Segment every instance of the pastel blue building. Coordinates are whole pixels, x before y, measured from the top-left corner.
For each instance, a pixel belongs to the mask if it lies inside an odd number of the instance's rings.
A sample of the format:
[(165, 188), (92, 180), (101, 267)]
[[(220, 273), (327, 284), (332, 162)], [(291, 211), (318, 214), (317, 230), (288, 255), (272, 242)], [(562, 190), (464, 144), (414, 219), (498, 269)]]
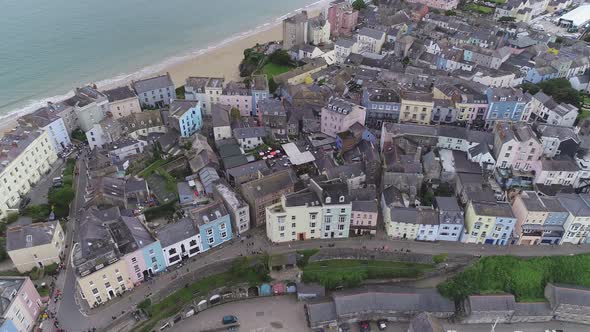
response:
[(260, 75), (253, 75), (251, 82), (252, 108), (251, 113), (252, 117), (257, 115), (257, 106), (259, 101), (268, 99), (270, 94), (268, 86), (267, 76), (264, 74)]
[(399, 94), (393, 89), (378, 85), (376, 86), (370, 86), (363, 88), (363, 92), (361, 105), (366, 108), (366, 114), (365, 125), (372, 128), (381, 128), (383, 122), (397, 122), (399, 118), (400, 108), (401, 107)]
[(516, 217), (513, 215), (512, 210), (509, 204), (505, 203), (499, 203), (494, 206), (490, 212), (490, 215), (494, 215), (496, 218), (495, 224), (488, 234), (485, 241), (486, 244), (501, 245), (508, 245), (510, 242), (512, 237), (513, 231), (517, 221)]
[(558, 72), (555, 68), (548, 66), (544, 67), (530, 69), (527, 73), (525, 80), (532, 83), (539, 83), (551, 79), (558, 78)]
[(232, 231), (230, 214), (227, 211), (223, 203), (219, 201), (214, 202), (214, 203), (202, 208), (191, 211), (195, 224), (198, 228), (201, 239), (202, 247), (202, 251), (206, 251), (232, 239), (233, 236)]
[(184, 100), (173, 100), (170, 105), (170, 114), (169, 119), (171, 126), (179, 132), (181, 137), (189, 137), (201, 129), (203, 124), (201, 107), (198, 101)]
[(541, 240), (541, 244), (559, 244), (564, 234), (564, 225), (570, 213), (562, 206), (557, 197), (550, 196), (539, 197), (548, 211), (547, 216), (543, 225), (543, 232)]
[(486, 126), (490, 126), (496, 121), (515, 121), (513, 122), (521, 121), (527, 101), (522, 90), (513, 88), (489, 88), (486, 90), (486, 94), (488, 101), (488, 110), (486, 120)]
[(4, 320), (0, 326), (0, 332), (19, 332), (19, 331), (14, 324), (11, 319), (6, 319), (8, 320)]
[(151, 269), (152, 274), (159, 273), (166, 269), (166, 263), (160, 241), (158, 240), (143, 248), (142, 250), (148, 273)]

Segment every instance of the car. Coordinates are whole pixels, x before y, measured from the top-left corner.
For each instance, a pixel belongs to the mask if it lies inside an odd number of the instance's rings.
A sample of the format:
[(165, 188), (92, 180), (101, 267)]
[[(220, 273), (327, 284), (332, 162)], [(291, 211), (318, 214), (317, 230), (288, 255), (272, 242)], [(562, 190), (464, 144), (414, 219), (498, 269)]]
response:
[(341, 324), (339, 328), (339, 332), (350, 332), (350, 327), (348, 323), (344, 323), (342, 324)]
[(19, 208), (22, 209), (26, 208), (31, 201), (31, 198), (27, 196), (26, 196), (22, 198), (19, 204)]
[(368, 321), (361, 321), (359, 324), (361, 332), (369, 332), (371, 331), (370, 322)]
[(222, 322), (224, 325), (233, 324), (237, 323), (238, 322), (238, 318), (236, 316), (232, 315), (228, 315), (223, 317)]
[(234, 332), (239, 330), (239, 327), (237, 326), (232, 326), (228, 328), (227, 331), (229, 331)]
[(388, 321), (381, 319), (383, 320), (378, 320), (377, 323), (378, 329), (382, 331), (386, 329), (387, 327), (386, 322)]

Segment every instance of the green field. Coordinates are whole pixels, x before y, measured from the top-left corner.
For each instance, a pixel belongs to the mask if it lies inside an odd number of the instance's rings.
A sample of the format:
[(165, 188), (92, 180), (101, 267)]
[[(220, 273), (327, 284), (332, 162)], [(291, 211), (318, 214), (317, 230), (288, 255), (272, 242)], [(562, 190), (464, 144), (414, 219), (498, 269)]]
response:
[(463, 7), (463, 10), (466, 11), (475, 11), (482, 14), (490, 14), (494, 12), (494, 9), (489, 7), (484, 6), (475, 4), (474, 3), (470, 3)]
[(544, 287), (549, 282), (562, 283), (590, 287), (590, 254), (567, 256), (537, 257), (528, 259), (511, 256), (499, 256), (483, 258), (473, 265), (449, 280), (439, 285), (439, 290), (444, 296), (457, 300), (461, 300), (472, 294), (512, 293), (518, 301), (526, 302), (535, 301), (544, 301)]
[(288, 66), (283, 66), (268, 62), (262, 69), (263, 73), (267, 75), (268, 79), (270, 79), (275, 76), (283, 73), (287, 72), (293, 68)]
[(145, 179), (150, 175), (155, 172), (158, 168), (166, 163), (166, 161), (162, 159), (158, 159), (143, 170), (137, 174), (141, 177)]
[(339, 287), (351, 287), (358, 286), (363, 280), (372, 279), (411, 278), (419, 277), (425, 272), (433, 269), (433, 265), (427, 264), (419, 264), (399, 262), (355, 260), (326, 260), (307, 264), (303, 269), (303, 282), (317, 282), (329, 289), (333, 289)]

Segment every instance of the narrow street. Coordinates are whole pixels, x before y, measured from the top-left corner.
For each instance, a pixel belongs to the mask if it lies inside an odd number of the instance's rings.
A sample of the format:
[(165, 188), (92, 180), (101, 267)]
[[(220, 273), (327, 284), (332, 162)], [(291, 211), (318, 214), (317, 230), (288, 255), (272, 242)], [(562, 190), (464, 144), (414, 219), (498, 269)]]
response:
[[(270, 245), (262, 229), (250, 231), (252, 237), (242, 242), (238, 239), (191, 259), (181, 268), (160, 276), (149, 283), (145, 283), (96, 309), (90, 309), (80, 302), (76, 289), (76, 278), (70, 262), (70, 252), (76, 231), (77, 220), (72, 218), (67, 227), (68, 258), (66, 270), (59, 275), (57, 282), (58, 289), (62, 290), (62, 296), (58, 303), (50, 303), (50, 311), (55, 312), (61, 328), (67, 331), (86, 331), (94, 329), (101, 330), (113, 323), (113, 318), (134, 309), (135, 305), (147, 297), (156, 294), (161, 298), (183, 286), (186, 280), (193, 280), (197, 271), (215, 262), (233, 259), (242, 255), (248, 255), (264, 251), (273, 254), (285, 253), (297, 250), (327, 247), (366, 250), (380, 250), (405, 252), (409, 255), (414, 253), (425, 254), (447, 253), (451, 255), (507, 255), (528, 256), (551, 255), (566, 255), (589, 252), (589, 247), (582, 245), (542, 246), (516, 246), (498, 247), (450, 242), (432, 243), (389, 239), (382, 235), (373, 238), (363, 237), (335, 240), (310, 240), (277, 245)], [(77, 164), (79, 175), (76, 179), (76, 196), (71, 209), (73, 217), (84, 205), (84, 193), (87, 182), (85, 166), (80, 157)], [(52, 325), (48, 330), (45, 324), (44, 331), (56, 331)], [(171, 280), (172, 273), (178, 274), (178, 278)], [(255, 245), (247, 246), (247, 242), (253, 242)]]

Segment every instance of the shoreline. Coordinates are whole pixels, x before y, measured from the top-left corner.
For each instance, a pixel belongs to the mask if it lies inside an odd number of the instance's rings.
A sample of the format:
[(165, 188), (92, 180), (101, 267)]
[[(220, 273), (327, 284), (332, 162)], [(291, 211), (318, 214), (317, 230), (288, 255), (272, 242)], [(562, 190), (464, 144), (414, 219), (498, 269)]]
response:
[[(243, 57), (243, 51), (253, 46), (257, 43), (265, 43), (273, 41), (282, 41), (282, 20), (302, 10), (307, 10), (311, 17), (318, 15), (326, 5), (333, 0), (318, 0), (302, 8), (298, 8), (250, 30), (232, 35), (220, 41), (199, 49), (190, 49), (183, 55), (168, 57), (157, 63), (146, 66), (134, 72), (119, 75), (87, 84), (96, 84), (99, 89), (107, 89), (130, 84), (134, 80), (150, 77), (169, 72), (176, 87), (182, 86), (188, 76), (208, 76), (223, 77), (226, 82), (233, 80), (241, 80), (238, 67)], [(45, 105), (48, 101), (57, 102), (72, 96), (75, 88), (73, 85), (65, 94), (53, 96), (34, 101), (9, 113), (0, 116), (0, 137), (15, 126), (19, 117), (28, 114)]]

